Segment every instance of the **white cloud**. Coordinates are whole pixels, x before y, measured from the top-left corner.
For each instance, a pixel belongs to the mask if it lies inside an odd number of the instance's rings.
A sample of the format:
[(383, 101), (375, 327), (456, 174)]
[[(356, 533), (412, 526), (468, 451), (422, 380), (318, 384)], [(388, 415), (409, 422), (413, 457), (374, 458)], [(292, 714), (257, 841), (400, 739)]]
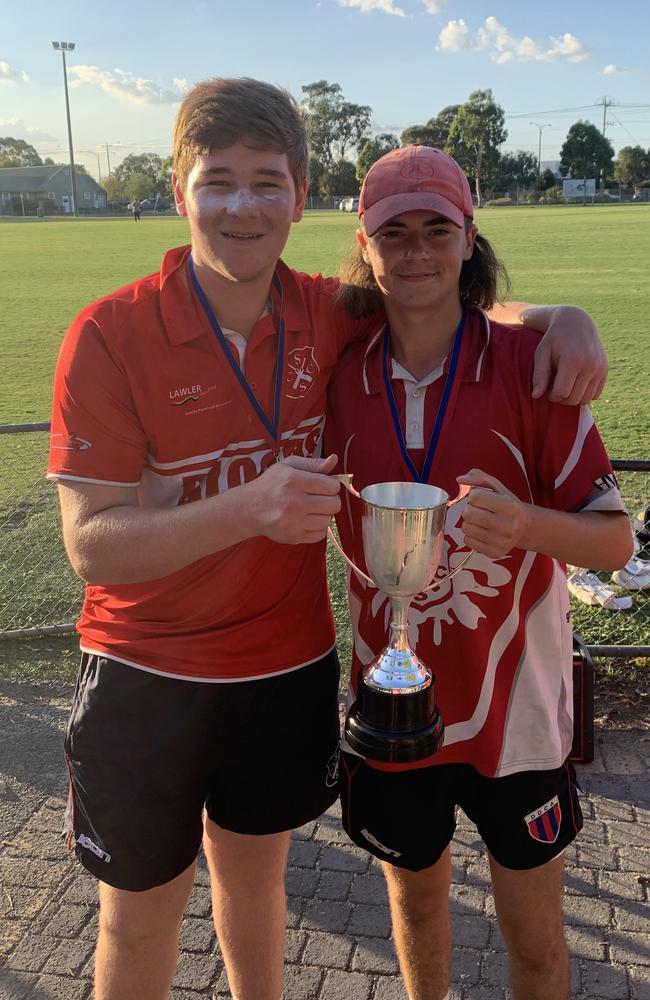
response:
[(0, 118), (0, 131), (3, 134), (10, 134), (13, 138), (29, 140), (31, 142), (45, 142), (49, 143), (58, 142), (59, 140), (37, 128), (27, 126), (22, 119), (15, 117), (10, 118)]
[(572, 34), (566, 33), (559, 37), (551, 36), (540, 39), (534, 39), (528, 36), (517, 37), (494, 17), (490, 15), (476, 32), (472, 32), (463, 19), (449, 21), (439, 34), (437, 50), (445, 52), (467, 52), (489, 51), (491, 59), (500, 65), (513, 61), (532, 61), (553, 62), (561, 59), (571, 62), (581, 62), (589, 57), (589, 52), (583, 43)]
[(420, 1), (426, 9), (429, 14), (436, 15), (442, 12), (446, 6), (446, 0), (420, 0)]
[(0, 60), (0, 82), (29, 82), (29, 77), (26, 72), (14, 70), (6, 61)]
[(188, 93), (191, 88), (191, 86), (186, 78), (174, 78), (173, 83), (174, 87), (178, 90), (179, 94), (184, 95)]
[(627, 70), (614, 64), (608, 64), (602, 69), (602, 74), (606, 76), (611, 76), (625, 73)]
[(351, 7), (360, 9), (362, 13), (369, 13), (376, 10), (382, 11), (388, 14), (403, 17), (407, 16), (402, 8), (395, 6), (394, 0), (337, 0), (339, 6), (346, 7)]
[(137, 105), (158, 104), (172, 104), (180, 101), (187, 88), (187, 80), (174, 80), (174, 91), (159, 86), (152, 81), (117, 68), (112, 71), (102, 70), (95, 66), (78, 65), (69, 67), (68, 72), (76, 76), (71, 85), (76, 87), (86, 84), (98, 86), (105, 92), (123, 101)]
[(478, 51), (487, 47), (485, 44), (479, 45), (479, 33), (473, 36), (468, 27), (463, 19), (449, 21), (441, 31), (438, 38), (438, 49), (445, 52)]

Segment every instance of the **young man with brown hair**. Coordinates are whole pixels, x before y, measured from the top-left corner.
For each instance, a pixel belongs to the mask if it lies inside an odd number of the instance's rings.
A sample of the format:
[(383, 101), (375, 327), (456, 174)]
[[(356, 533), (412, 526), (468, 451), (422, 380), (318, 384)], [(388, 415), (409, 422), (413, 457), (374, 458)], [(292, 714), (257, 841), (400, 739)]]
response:
[[(95, 1000), (161, 1000), (168, 995), (177, 962), (179, 928), (193, 882), (197, 854), (202, 840), (211, 874), (214, 918), (232, 992), (236, 1000), (279, 1000), (282, 991), (285, 914), (284, 875), (291, 829), (319, 815), (336, 798), (338, 666), (325, 575), (325, 529), (340, 507), (338, 482), (330, 476), (336, 457), (320, 458), (327, 382), (344, 346), (374, 323), (354, 321), (335, 303), (336, 281), (293, 272), (279, 260), (292, 224), (302, 217), (306, 194), (307, 142), (299, 110), (290, 95), (260, 81), (216, 79), (197, 85), (182, 104), (174, 131), (174, 189), (178, 211), (190, 224), (191, 245), (166, 252), (160, 270), (88, 306), (73, 323), (63, 343), (56, 373), (49, 474), (59, 485), (66, 547), (74, 569), (88, 582), (80, 623), (82, 664), (65, 741), (71, 779), (69, 829), (81, 861), (100, 881), (100, 921), (96, 965)], [(605, 373), (602, 352), (587, 320), (573, 339), (554, 332), (540, 367), (543, 392), (554, 354), (569, 353), (554, 379), (564, 395), (596, 393)], [(587, 355), (587, 365), (573, 364), (576, 351)]]

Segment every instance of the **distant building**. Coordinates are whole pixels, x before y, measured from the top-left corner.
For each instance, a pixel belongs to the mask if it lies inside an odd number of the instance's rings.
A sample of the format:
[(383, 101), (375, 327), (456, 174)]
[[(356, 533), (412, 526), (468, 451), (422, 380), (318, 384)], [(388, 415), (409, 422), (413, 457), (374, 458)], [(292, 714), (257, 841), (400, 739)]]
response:
[[(70, 173), (68, 165), (49, 165), (44, 166), (0, 168), (0, 214), (31, 214), (37, 211), (41, 214), (70, 214), (72, 210), (70, 190)], [(77, 214), (92, 213), (106, 208), (107, 202), (106, 193), (92, 177), (83, 173), (75, 173), (77, 199)]]

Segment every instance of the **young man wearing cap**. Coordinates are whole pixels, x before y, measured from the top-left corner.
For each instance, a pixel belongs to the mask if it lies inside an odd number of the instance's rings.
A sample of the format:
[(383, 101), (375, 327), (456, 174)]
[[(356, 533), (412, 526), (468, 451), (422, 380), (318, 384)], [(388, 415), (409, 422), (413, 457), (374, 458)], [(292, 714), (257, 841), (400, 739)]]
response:
[[(66, 545), (72, 564), (88, 584), (79, 628), (83, 658), (65, 745), (71, 779), (69, 829), (81, 861), (101, 881), (95, 1000), (161, 1000), (168, 995), (177, 959), (179, 927), (193, 882), (197, 853), (202, 837), (211, 876), (215, 922), (233, 995), (239, 1000), (278, 1000), (281, 994), (285, 917), (284, 876), (290, 830), (321, 813), (336, 797), (338, 668), (325, 574), (325, 531), (340, 504), (333, 458), (320, 458), (326, 386), (342, 348), (373, 322), (354, 322), (335, 302), (336, 281), (292, 272), (279, 259), (292, 223), (300, 220), (306, 194), (307, 142), (299, 111), (289, 94), (254, 80), (211, 80), (195, 87), (182, 104), (174, 129), (174, 187), (178, 212), (189, 220), (192, 244), (165, 253), (160, 272), (129, 285), (83, 310), (66, 335), (57, 366), (49, 474), (59, 485)], [(589, 393), (605, 374), (598, 348), (584, 322), (578, 339), (589, 359), (585, 368), (574, 362), (570, 336), (546, 353), (541, 377), (565, 395)], [(551, 371), (554, 353), (569, 354), (569, 363)]]
[[(372, 166), (362, 186), (356, 249), (343, 274), (343, 300), (362, 313), (383, 301), (386, 317), (366, 344), (353, 344), (342, 358), (330, 386), (325, 435), (325, 448), (341, 456), (337, 472), (353, 474), (356, 491), (377, 482), (429, 483), (455, 496), (461, 483), (472, 487), (467, 500), (448, 508), (438, 578), (457, 568), (456, 576), (412, 600), (409, 616), (411, 645), (436, 674), (435, 700), (447, 728), (441, 750), (429, 739), (421, 758), (398, 764), (379, 759), (376, 730), (354, 747), (342, 743), (341, 790), (344, 827), (353, 840), (382, 861), (388, 884), (395, 941), (410, 1000), (444, 1000), (448, 996), (451, 943), (448, 898), (451, 879), (450, 845), (458, 806), (475, 822), (488, 850), (497, 917), (508, 949), (512, 990), (515, 1000), (568, 1000), (568, 964), (562, 917), (562, 853), (583, 826), (573, 768), (568, 760), (572, 739), (572, 637), (564, 562), (585, 560), (607, 570), (624, 564), (632, 551), (629, 526), (607, 455), (587, 407), (567, 407), (531, 398), (533, 356), (539, 337), (531, 329), (514, 332), (488, 319), (482, 308), (491, 308), (503, 270), (488, 241), (477, 232), (468, 180), (451, 156), (429, 147), (406, 147), (387, 154)], [(390, 615), (387, 596), (350, 573), (349, 596), (354, 641), (350, 701), (357, 697), (363, 669), (388, 644)], [(347, 497), (336, 520), (344, 550), (365, 572), (363, 502)]]

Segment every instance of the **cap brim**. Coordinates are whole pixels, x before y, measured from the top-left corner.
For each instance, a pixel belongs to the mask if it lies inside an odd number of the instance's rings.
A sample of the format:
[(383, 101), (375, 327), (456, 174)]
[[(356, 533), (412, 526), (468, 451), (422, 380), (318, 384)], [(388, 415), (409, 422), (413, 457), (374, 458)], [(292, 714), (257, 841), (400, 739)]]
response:
[(419, 191), (393, 195), (382, 199), (374, 204), (362, 213), (365, 231), (368, 236), (372, 236), (380, 227), (394, 217), (406, 212), (420, 210), (429, 210), (444, 217), (457, 227), (462, 228), (464, 224), (464, 217), (463, 212), (444, 197), (434, 192)]

